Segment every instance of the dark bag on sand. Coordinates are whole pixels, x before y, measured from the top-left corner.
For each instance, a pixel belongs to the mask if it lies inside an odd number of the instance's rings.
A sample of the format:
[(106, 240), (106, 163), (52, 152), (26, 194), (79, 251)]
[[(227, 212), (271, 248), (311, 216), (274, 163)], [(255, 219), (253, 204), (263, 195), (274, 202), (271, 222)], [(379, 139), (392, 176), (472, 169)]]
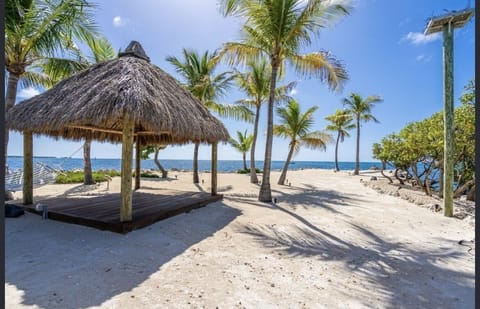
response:
[(24, 210), (18, 206), (10, 204), (5, 204), (5, 217), (18, 217), (24, 214)]

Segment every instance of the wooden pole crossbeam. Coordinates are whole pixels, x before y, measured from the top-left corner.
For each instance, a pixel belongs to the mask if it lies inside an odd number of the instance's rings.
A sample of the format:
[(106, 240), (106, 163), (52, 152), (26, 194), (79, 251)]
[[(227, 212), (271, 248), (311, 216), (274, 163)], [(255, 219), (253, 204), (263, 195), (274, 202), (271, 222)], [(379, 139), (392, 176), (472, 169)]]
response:
[[(71, 125), (67, 128), (80, 129), (102, 132), (122, 135), (124, 131), (110, 129), (100, 128), (86, 126), (72, 125)], [(133, 133), (133, 136), (144, 135), (151, 135), (166, 134), (170, 134), (170, 132), (166, 131), (156, 131), (158, 132), (152, 131), (138, 131)]]

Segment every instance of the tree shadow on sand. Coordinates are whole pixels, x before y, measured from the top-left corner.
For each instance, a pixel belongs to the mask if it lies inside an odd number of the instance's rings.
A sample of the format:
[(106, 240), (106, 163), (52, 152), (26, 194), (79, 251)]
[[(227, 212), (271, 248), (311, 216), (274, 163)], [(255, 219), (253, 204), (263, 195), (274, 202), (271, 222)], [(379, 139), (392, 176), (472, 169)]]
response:
[[(234, 193), (225, 195), (225, 198), (257, 206), (284, 211), (292, 215), (296, 214), (290, 210), (294, 211), (299, 207), (306, 209), (315, 207), (350, 218), (351, 216), (346, 213), (350, 207), (362, 208), (355, 203), (355, 202), (359, 200), (354, 194), (347, 194), (332, 190), (323, 190), (311, 187), (306, 189), (302, 188), (296, 188), (286, 191), (272, 190), (273, 195), (277, 202), (275, 203), (264, 203), (258, 201), (258, 194), (242, 193)], [(345, 212), (337, 210), (344, 208)], [(279, 206), (280, 203), (282, 207)]]
[(41, 220), (41, 217), (28, 213), (21, 217), (6, 221), (6, 245), (5, 258), (6, 264), (5, 281), (7, 285), (13, 285), (24, 294), (21, 303), (27, 306), (36, 305), (42, 308), (83, 308), (100, 305), (115, 296), (133, 290), (155, 273), (166, 263), (175, 257), (193, 248), (196, 244), (209, 237), (227, 225), (239, 215), (240, 211), (230, 207), (221, 202), (217, 202), (202, 208), (164, 220), (145, 228), (123, 235), (81, 226), (48, 220)]
[[(388, 241), (359, 225), (348, 223), (362, 238), (362, 244), (346, 241), (337, 236), (322, 230), (295, 214), (291, 214), (305, 225), (297, 226), (288, 232), (280, 229), (276, 225), (254, 226), (249, 225), (241, 227), (240, 231), (251, 235), (257, 241), (263, 245), (275, 251), (279, 251), (291, 257), (305, 257), (316, 258), (323, 261), (330, 261), (341, 262), (350, 273), (360, 279), (358, 283), (350, 285), (349, 290), (356, 290), (356, 295), (363, 295), (361, 301), (366, 307), (378, 306), (378, 294), (383, 301), (388, 303), (390, 308), (473, 308), (475, 277), (472, 266), (472, 272), (455, 271), (441, 265), (445, 263), (456, 264), (456, 259), (466, 254), (461, 247), (450, 241), (451, 246), (432, 250), (420, 250), (410, 243)], [(343, 283), (334, 279), (347, 281), (348, 278), (334, 278), (328, 287), (345, 294), (347, 298), (351, 296)], [(319, 280), (325, 279), (319, 276)]]

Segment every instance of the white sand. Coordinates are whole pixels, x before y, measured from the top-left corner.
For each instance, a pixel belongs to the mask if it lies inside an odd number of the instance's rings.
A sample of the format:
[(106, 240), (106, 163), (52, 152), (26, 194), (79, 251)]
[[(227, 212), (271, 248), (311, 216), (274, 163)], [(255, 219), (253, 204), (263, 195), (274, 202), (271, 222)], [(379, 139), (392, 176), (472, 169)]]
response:
[[(272, 185), (273, 194), (278, 200), (277, 205), (257, 202), (259, 186), (250, 184), (248, 175), (219, 174), (219, 187), (225, 197), (223, 201), (159, 222), (146, 228), (123, 235), (50, 220), (42, 220), (40, 216), (28, 213), (18, 218), (6, 218), (6, 308), (220, 308), (474, 308), (474, 256), (467, 253), (468, 247), (460, 246), (457, 241), (474, 239), (474, 228), (465, 221), (445, 217), (396, 197), (381, 194), (361, 184), (360, 177), (323, 170), (302, 170), (288, 173), (287, 177), (293, 187)], [(142, 180), (142, 186), (186, 190), (209, 190), (209, 174), (200, 174), (206, 183), (197, 187), (191, 183), (191, 173), (170, 172), (171, 180)], [(35, 190), (35, 197), (63, 194), (88, 194), (105, 191), (105, 184), (88, 188), (78, 185), (49, 185)], [(119, 182), (117, 177), (110, 185), (110, 192), (119, 191)], [(276, 183), (280, 173), (274, 171), (271, 182)]]

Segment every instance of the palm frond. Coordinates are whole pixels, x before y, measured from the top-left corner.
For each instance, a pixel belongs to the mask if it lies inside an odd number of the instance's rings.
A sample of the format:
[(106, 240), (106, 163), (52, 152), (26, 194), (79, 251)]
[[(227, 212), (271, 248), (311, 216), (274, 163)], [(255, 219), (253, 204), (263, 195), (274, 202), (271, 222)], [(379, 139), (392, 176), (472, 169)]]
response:
[(292, 65), (293, 65), (298, 73), (307, 78), (314, 77), (327, 82), (327, 84), (332, 90), (340, 91), (345, 83), (348, 79), (348, 75), (342, 63), (334, 57), (331, 53), (322, 51), (303, 55), (293, 55), (290, 57)]
[(221, 104), (211, 101), (207, 101), (209, 102), (205, 102), (205, 106), (212, 111), (216, 113), (221, 117), (232, 118), (230, 119), (245, 121), (249, 122), (253, 122), (254, 118), (254, 113), (249, 109), (246, 106), (230, 104)]

